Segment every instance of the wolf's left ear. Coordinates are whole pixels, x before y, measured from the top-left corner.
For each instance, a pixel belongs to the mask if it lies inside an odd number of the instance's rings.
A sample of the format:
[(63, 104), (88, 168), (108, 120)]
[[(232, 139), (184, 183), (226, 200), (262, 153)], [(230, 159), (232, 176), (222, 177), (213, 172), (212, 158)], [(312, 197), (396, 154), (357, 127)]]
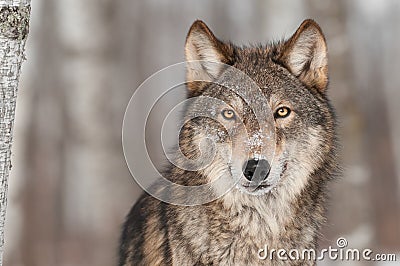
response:
[(324, 36), (320, 27), (315, 21), (308, 19), (303, 22), (291, 38), (287, 42), (283, 44), (283, 49), (279, 55), (279, 59), (291, 72), (308, 86), (310, 87), (314, 87), (321, 92), (324, 92), (327, 86), (328, 82), (327, 47)]
[(217, 78), (220, 75), (224, 68), (224, 64), (231, 64), (233, 49), (229, 44), (226, 44), (217, 39), (211, 31), (203, 21), (197, 20), (192, 25), (187, 36), (185, 46), (185, 58), (187, 62), (186, 79), (188, 83), (188, 87), (191, 92), (195, 94), (201, 90), (205, 83), (210, 82)]

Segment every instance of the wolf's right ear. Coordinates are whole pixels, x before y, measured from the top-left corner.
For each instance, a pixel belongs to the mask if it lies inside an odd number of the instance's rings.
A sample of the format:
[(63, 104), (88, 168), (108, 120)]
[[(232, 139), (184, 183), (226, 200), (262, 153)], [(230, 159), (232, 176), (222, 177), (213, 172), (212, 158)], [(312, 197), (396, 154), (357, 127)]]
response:
[(186, 73), (186, 79), (190, 92), (194, 95), (199, 94), (206, 83), (215, 80), (220, 75), (224, 68), (224, 64), (230, 65), (232, 62), (233, 49), (231, 45), (224, 43), (217, 39), (204, 22), (197, 20), (192, 25), (187, 36), (185, 46), (185, 58), (187, 62)]

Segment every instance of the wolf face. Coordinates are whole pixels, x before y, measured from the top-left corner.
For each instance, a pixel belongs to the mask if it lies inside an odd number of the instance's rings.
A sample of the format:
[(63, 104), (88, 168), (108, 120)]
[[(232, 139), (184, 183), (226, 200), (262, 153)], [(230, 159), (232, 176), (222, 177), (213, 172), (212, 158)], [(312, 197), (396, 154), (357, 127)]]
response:
[[(190, 118), (192, 114), (205, 106), (204, 97), (218, 100), (212, 107), (211, 117), (198, 117), (187, 122), (183, 128), (180, 139), (180, 146), (183, 153), (190, 158), (207, 158), (212, 162), (200, 170), (209, 182), (221, 178), (235, 182), (235, 190), (251, 195), (279, 194), (294, 197), (305, 187), (311, 174), (323, 165), (323, 159), (330, 156), (335, 139), (333, 110), (326, 96), (327, 78), (327, 49), (324, 37), (318, 25), (313, 20), (306, 20), (288, 41), (261, 47), (239, 47), (218, 40), (203, 22), (197, 20), (192, 26), (187, 37), (185, 49), (186, 59), (189, 63), (187, 70), (187, 79), (190, 97), (200, 97), (199, 101), (195, 100), (187, 109), (186, 116)], [(263, 99), (258, 95), (250, 96), (253, 103), (266, 101), (271, 111), (267, 120), (261, 121), (256, 117), (252, 106), (235, 91), (220, 85), (228, 71), (226, 66), (231, 66), (248, 76), (261, 90)], [(264, 121), (272, 121), (274, 137), (274, 146), (266, 145), (271, 135), (260, 130), (263, 126)], [(247, 90), (252, 85), (239, 78), (234, 82), (240, 90)], [(266, 156), (271, 149), (273, 149), (273, 156)], [(216, 190), (227, 189), (216, 186)]]

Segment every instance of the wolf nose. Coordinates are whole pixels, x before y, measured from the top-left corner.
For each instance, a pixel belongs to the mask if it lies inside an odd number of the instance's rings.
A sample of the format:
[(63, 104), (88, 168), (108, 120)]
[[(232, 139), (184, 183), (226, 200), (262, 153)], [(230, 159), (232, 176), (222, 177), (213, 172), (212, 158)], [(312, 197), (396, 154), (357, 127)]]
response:
[(263, 159), (260, 160), (252, 159), (243, 165), (243, 173), (247, 180), (252, 181), (260, 182), (266, 179), (268, 176), (270, 169), (270, 165), (267, 160)]

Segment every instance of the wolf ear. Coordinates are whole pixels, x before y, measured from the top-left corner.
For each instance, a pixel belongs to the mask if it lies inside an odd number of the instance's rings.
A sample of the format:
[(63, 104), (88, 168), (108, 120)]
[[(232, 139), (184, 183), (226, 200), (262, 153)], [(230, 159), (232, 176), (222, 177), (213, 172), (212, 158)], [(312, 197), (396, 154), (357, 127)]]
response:
[(188, 87), (191, 92), (196, 94), (204, 87), (205, 83), (210, 82), (217, 78), (220, 75), (224, 68), (224, 64), (231, 64), (233, 49), (230, 45), (224, 43), (217, 39), (204, 22), (197, 20), (192, 25), (187, 36), (185, 46), (185, 58), (187, 62), (186, 73), (186, 80), (188, 83)]
[(283, 49), (280, 55), (279, 60), (297, 77), (309, 87), (314, 87), (321, 92), (324, 92), (327, 86), (328, 82), (327, 48), (324, 36), (320, 27), (315, 21), (308, 19), (303, 22), (291, 38), (287, 42), (283, 44)]

